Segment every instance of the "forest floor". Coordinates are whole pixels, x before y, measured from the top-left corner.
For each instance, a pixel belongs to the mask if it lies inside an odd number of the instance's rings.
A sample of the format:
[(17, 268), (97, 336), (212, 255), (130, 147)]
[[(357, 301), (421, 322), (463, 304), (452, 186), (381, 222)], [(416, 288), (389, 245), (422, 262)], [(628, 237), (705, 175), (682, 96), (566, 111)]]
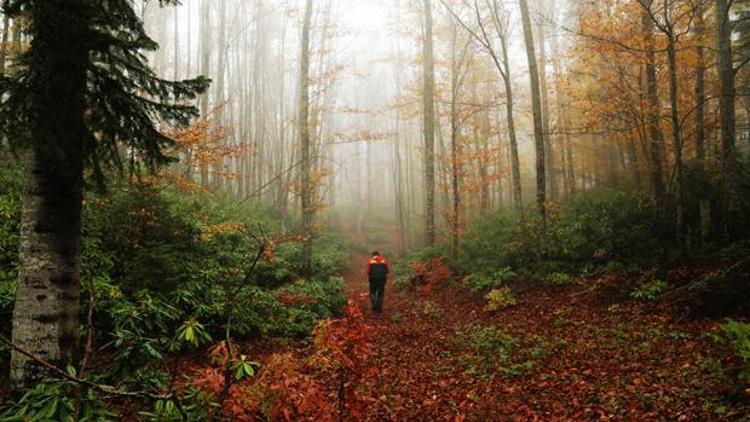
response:
[(366, 420), (703, 420), (738, 419), (745, 416), (741, 406), (727, 401), (730, 387), (725, 369), (731, 363), (730, 352), (714, 340), (719, 326), (717, 322), (676, 322), (668, 312), (656, 306), (604, 296), (602, 287), (618, 281), (607, 277), (587, 283), (531, 289), (518, 294), (518, 304), (493, 314), (485, 313), (483, 297), (459, 286), (449, 285), (425, 295), (417, 291), (399, 292), (388, 282), (383, 314), (370, 313), (365, 269), (367, 256), (353, 251), (351, 267), (345, 276), (348, 294), (364, 311), (372, 353), (367, 364), (378, 369), (357, 382), (358, 397), (366, 402)]

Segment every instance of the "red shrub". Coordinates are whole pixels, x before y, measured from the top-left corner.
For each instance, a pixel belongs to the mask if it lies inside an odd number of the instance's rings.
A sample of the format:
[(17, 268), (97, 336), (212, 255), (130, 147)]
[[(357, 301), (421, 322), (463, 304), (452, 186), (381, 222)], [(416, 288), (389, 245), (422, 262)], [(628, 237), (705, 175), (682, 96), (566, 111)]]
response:
[(450, 280), (453, 276), (452, 272), (444, 263), (442, 257), (432, 257), (429, 262), (417, 261), (410, 263), (412, 274), (412, 281), (419, 285), (419, 290), (422, 295), (429, 295), (433, 289)]

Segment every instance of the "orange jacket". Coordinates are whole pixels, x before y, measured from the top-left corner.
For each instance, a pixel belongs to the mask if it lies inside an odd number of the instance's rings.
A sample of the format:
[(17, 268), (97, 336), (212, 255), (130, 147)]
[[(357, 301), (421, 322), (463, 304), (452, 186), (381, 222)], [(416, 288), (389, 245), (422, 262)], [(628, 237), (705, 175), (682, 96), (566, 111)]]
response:
[(382, 256), (378, 255), (376, 256), (370, 257), (372, 258), (368, 261), (368, 265), (367, 274), (370, 275), (373, 264), (374, 265), (384, 264), (386, 267), (386, 273), (389, 274), (391, 270), (389, 262)]

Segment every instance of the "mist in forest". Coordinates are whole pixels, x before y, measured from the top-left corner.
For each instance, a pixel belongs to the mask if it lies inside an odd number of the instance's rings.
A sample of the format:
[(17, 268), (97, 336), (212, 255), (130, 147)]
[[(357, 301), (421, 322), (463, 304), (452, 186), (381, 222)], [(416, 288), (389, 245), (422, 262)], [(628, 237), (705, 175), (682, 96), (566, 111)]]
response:
[[(345, 225), (361, 234), (370, 223), (384, 228), (378, 219), (386, 218), (386, 226), (408, 234), (403, 242), (421, 242), (426, 209), (424, 197), (423, 78), (424, 3), (416, 1), (361, 1), (313, 1), (310, 47), (310, 112), (315, 186), (316, 221)], [(222, 190), (241, 200), (248, 196), (286, 211), (294, 201), (299, 145), (298, 114), (300, 39), (304, 8), (302, 2), (225, 0), (206, 2), (190, 0), (175, 8), (161, 8), (153, 2), (141, 7), (146, 27), (161, 47), (150, 59), (157, 72), (164, 77), (184, 78), (204, 74), (211, 78), (214, 85), (200, 102), (201, 111), (213, 124), (226, 130), (220, 143), (237, 149), (209, 170), (205, 183), (220, 185)], [(436, 195), (435, 211), (439, 226), (450, 227), (452, 216), (451, 174), (458, 172), (467, 216), (512, 206), (512, 185), (504, 86), (490, 54), (462, 25), (477, 28), (472, 8), (459, 2), (435, 3), (434, 12)], [(524, 202), (534, 197), (534, 157), (530, 94), (519, 13), (513, 5), (501, 3), (479, 7), (490, 25), (492, 13), (503, 15), (513, 97)], [(570, 45), (571, 33), (563, 30), (575, 1), (561, 6), (548, 3), (534, 5), (533, 24), (544, 30), (548, 54), (562, 55)], [(560, 73), (560, 65), (547, 63), (550, 101), (556, 113), (553, 74)], [(453, 141), (457, 144), (458, 170), (451, 167)], [(497, 51), (501, 41), (490, 39)]]
[(611, 420), (745, 420), (750, 412), (750, 240), (750, 0), (3, 0), (0, 39), (0, 344), (0, 420)]

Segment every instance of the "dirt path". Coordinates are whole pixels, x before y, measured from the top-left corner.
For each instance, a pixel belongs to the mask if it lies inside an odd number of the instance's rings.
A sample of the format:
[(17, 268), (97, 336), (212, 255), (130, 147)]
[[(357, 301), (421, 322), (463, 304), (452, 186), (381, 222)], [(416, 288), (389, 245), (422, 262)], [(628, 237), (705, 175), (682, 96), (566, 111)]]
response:
[[(354, 252), (350, 269), (345, 275), (349, 297), (357, 302), (366, 315), (373, 352), (370, 363), (379, 370), (357, 387), (367, 404), (367, 420), (660, 420), (712, 420), (735, 419), (738, 415), (717, 413), (725, 410), (722, 397), (727, 391), (726, 380), (710, 368), (727, 356), (727, 351), (719, 348), (703, 334), (717, 329), (715, 324), (673, 323), (664, 315), (644, 304), (626, 301), (609, 304), (581, 285), (553, 286), (518, 293), (518, 305), (491, 315), (483, 311), (484, 298), (461, 287), (445, 285), (426, 296), (416, 291), (398, 292), (390, 280), (387, 285), (383, 314), (370, 312), (366, 271), (366, 255)], [(508, 349), (498, 349), (497, 340), (480, 336), (471, 341), (463, 334), (474, 327), (495, 327), (507, 336)], [(482, 358), (494, 362), (491, 368), (481, 368)]]
[[(368, 420), (453, 420), (460, 412), (458, 408), (468, 400), (462, 387), (458, 392), (454, 387), (459, 384), (470, 389), (479, 384), (478, 380), (452, 373), (457, 363), (446, 350), (445, 343), (454, 335), (456, 327), (463, 326), (473, 318), (457, 321), (456, 313), (446, 314), (439, 303), (421, 298), (414, 292), (400, 292), (395, 289), (392, 280), (387, 282), (383, 313), (377, 314), (371, 311), (369, 301), (369, 289), (366, 272), (367, 254), (353, 253), (351, 266), (345, 277), (349, 297), (356, 301), (365, 314), (367, 324), (371, 327), (370, 338), (373, 348), (372, 365), (379, 369), (378, 375), (363, 386), (372, 402), (368, 409)], [(458, 296), (456, 305), (467, 304)]]

